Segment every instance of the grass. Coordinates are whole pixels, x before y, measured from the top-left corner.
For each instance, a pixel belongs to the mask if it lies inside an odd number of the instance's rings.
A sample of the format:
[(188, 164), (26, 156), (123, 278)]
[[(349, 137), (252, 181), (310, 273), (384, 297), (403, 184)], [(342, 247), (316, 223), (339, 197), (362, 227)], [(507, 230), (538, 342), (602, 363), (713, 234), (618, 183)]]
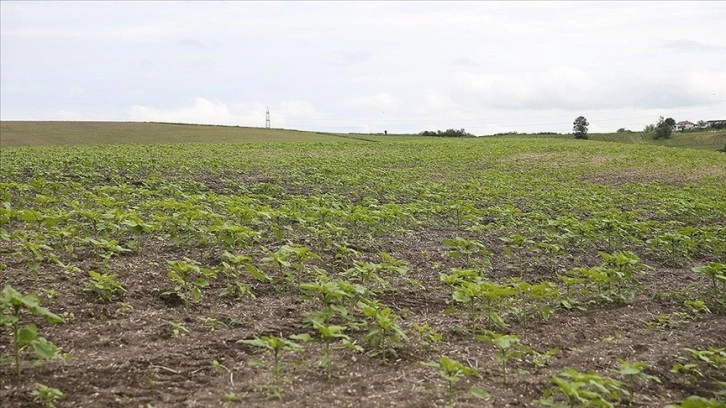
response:
[[(612, 142), (627, 144), (642, 144), (684, 148), (714, 151), (719, 150), (723, 150), (726, 145), (726, 130), (711, 131), (674, 132), (670, 140), (654, 140), (651, 133), (645, 132), (609, 133), (592, 133), (588, 134), (588, 138), (593, 141)], [(572, 139), (574, 136), (567, 134), (513, 134), (511, 135), (498, 135), (495, 137), (520, 138)]]
[(674, 132), (671, 139), (659, 141), (653, 139), (651, 134), (646, 132), (618, 133), (596, 133), (588, 135), (590, 140), (613, 142), (632, 144), (652, 144), (670, 147), (679, 147), (706, 150), (716, 150), (723, 149), (726, 145), (726, 130), (720, 130), (716, 131), (682, 132)]
[[(350, 134), (227, 126), (137, 122), (85, 122), (63, 121), (0, 121), (0, 147), (23, 146), (132, 144), (221, 143), (281, 142), (286, 141), (328, 142), (345, 140), (352, 141), (400, 141), (423, 137), (415, 135)], [(618, 133), (589, 133), (589, 140), (630, 144), (644, 144), (714, 151), (724, 149), (726, 145), (726, 130), (674, 133), (671, 139), (663, 141), (653, 140), (651, 134), (644, 132)], [(546, 134), (522, 134), (520, 135), (501, 135), (496, 138), (537, 138), (570, 139), (572, 135)]]
[(280, 129), (250, 128), (244, 127), (135, 122), (16, 121), (0, 121), (0, 147), (23, 146), (126, 144), (220, 143), (300, 141), (320, 142), (340, 140), (338, 136), (331, 134)]

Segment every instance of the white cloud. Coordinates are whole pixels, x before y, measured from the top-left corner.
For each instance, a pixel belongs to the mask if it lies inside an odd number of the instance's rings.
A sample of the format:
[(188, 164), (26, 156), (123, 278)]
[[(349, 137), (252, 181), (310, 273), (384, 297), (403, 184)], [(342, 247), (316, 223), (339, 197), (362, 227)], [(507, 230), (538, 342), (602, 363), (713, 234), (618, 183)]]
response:
[(569, 131), (573, 118), (585, 113), (594, 129), (638, 128), (662, 115), (694, 120), (717, 115), (726, 98), (726, 38), (721, 27), (726, 5), (716, 2), (253, 2), (0, 2), (2, 65), (0, 89), (0, 117), (164, 121), (264, 126), (266, 106), (270, 107), (272, 126), (324, 130), (416, 131), (460, 126), (477, 133), (546, 130)]
[[(252, 127), (263, 127), (265, 123), (267, 106), (261, 103), (243, 104), (230, 104), (217, 100), (213, 100), (197, 97), (193, 105), (173, 108), (158, 108), (139, 105), (132, 106), (127, 112), (127, 120), (134, 121), (184, 123), (249, 126)], [(269, 107), (271, 115), (271, 123), (273, 127), (280, 128), (288, 126), (297, 119), (309, 119), (321, 116), (309, 102), (301, 100), (285, 100)]]
[(202, 98), (196, 98), (193, 106), (168, 109), (150, 107), (139, 105), (132, 106), (129, 110), (129, 119), (133, 121), (147, 121), (170, 122), (189, 123), (212, 124), (239, 125), (240, 117), (236, 116), (230, 112), (229, 108), (223, 102), (216, 100), (213, 101)]
[(344, 102), (343, 104), (351, 108), (371, 110), (383, 110), (395, 108), (400, 106), (401, 102), (398, 98), (387, 93), (378, 93), (374, 94), (352, 98)]
[(497, 74), (480, 74), (462, 73), (455, 79), (456, 93), (463, 102), (470, 103), (474, 101), (478, 105), (494, 108), (528, 109), (539, 108), (563, 108), (580, 107), (592, 105), (592, 100), (599, 100), (606, 92), (606, 87), (581, 70), (567, 66), (558, 66), (543, 72), (539, 72), (507, 75)]

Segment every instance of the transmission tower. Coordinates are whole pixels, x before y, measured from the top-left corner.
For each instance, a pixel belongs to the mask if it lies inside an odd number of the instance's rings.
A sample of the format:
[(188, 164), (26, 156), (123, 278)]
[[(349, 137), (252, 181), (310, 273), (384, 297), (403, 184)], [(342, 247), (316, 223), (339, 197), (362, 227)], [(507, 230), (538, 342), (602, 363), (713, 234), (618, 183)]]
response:
[(266, 120), (265, 127), (269, 129), (271, 127), (270, 124), (270, 114), (269, 107), (267, 107), (266, 114)]

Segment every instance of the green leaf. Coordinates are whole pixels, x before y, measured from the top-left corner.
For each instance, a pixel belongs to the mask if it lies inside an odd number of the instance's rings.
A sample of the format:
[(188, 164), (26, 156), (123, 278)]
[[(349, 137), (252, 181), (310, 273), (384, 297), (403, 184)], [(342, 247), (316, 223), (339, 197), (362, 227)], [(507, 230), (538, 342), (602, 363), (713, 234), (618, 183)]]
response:
[(477, 398), (483, 400), (487, 400), (491, 397), (490, 393), (479, 387), (473, 386), (469, 389), (469, 393), (476, 397)]
[(31, 343), (32, 348), (37, 356), (43, 359), (50, 359), (54, 358), (58, 356), (59, 349), (55, 345), (44, 338), (41, 337)]
[(302, 342), (310, 342), (313, 340), (311, 336), (307, 333), (303, 333), (301, 334), (297, 334), (289, 336), (289, 338)]
[(20, 328), (18, 334), (18, 345), (21, 347), (31, 344), (37, 337), (37, 327), (33, 324), (29, 324)]
[(270, 282), (272, 282), (273, 278), (263, 272), (254, 266), (250, 264), (245, 264), (245, 268), (253, 277), (259, 281)]
[(263, 340), (259, 338), (254, 338), (256, 339), (245, 339), (239, 340), (235, 343), (241, 344), (245, 344), (261, 348), (271, 348), (269, 344)]
[(194, 301), (198, 301), (201, 299), (202, 295), (201, 290), (200, 291), (199, 287), (193, 287), (192, 292), (192, 296)]

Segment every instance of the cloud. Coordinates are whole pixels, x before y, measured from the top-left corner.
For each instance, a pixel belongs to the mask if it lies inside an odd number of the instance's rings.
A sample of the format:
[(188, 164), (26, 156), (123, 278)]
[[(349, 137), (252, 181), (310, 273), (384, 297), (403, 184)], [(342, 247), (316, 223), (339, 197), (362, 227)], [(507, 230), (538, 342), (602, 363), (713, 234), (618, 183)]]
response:
[(677, 39), (663, 42), (662, 47), (668, 49), (679, 51), (715, 51), (722, 52), (726, 51), (726, 46), (710, 44), (695, 40), (685, 39)]
[(454, 92), (455, 101), (464, 104), (474, 102), (478, 105), (494, 108), (527, 109), (547, 108), (551, 109), (580, 107), (592, 105), (592, 100), (606, 93), (605, 86), (592, 78), (581, 70), (567, 66), (558, 66), (543, 72), (504, 75), (500, 74), (482, 74), (462, 73), (455, 79)]
[(343, 104), (349, 107), (359, 109), (380, 110), (391, 109), (400, 106), (400, 100), (396, 97), (387, 93), (377, 93), (375, 94), (358, 97), (347, 100)]
[(207, 45), (200, 41), (190, 38), (183, 38), (178, 41), (178, 44), (184, 47), (187, 47), (200, 50), (203, 49), (208, 49), (209, 47)]
[(278, 103), (277, 108), (283, 118), (316, 118), (320, 116), (311, 103), (303, 100), (289, 100)]
[(335, 60), (338, 65), (346, 66), (362, 64), (370, 60), (371, 56), (370, 52), (366, 50), (336, 50), (335, 53)]
[[(184, 123), (261, 127), (265, 125), (266, 113), (268, 106), (261, 103), (241, 104), (228, 104), (219, 100), (211, 100), (204, 98), (196, 97), (193, 105), (173, 108), (158, 108), (139, 105), (132, 106), (127, 113), (127, 120), (134, 121)], [(301, 100), (285, 100), (269, 107), (271, 115), (271, 122), (273, 127), (280, 128), (288, 126), (298, 119), (307, 119), (321, 116), (309, 102)]]
[(223, 102), (216, 100), (213, 101), (202, 98), (196, 98), (193, 106), (168, 109), (148, 107), (139, 105), (132, 106), (129, 111), (129, 119), (133, 121), (147, 121), (170, 122), (188, 123), (238, 125), (240, 117), (234, 115)]
[(471, 66), (476, 67), (474, 66), (479, 66), (479, 63), (475, 61), (475, 60), (468, 57), (461, 57), (454, 59), (452, 62), (453, 65), (464, 66)]

